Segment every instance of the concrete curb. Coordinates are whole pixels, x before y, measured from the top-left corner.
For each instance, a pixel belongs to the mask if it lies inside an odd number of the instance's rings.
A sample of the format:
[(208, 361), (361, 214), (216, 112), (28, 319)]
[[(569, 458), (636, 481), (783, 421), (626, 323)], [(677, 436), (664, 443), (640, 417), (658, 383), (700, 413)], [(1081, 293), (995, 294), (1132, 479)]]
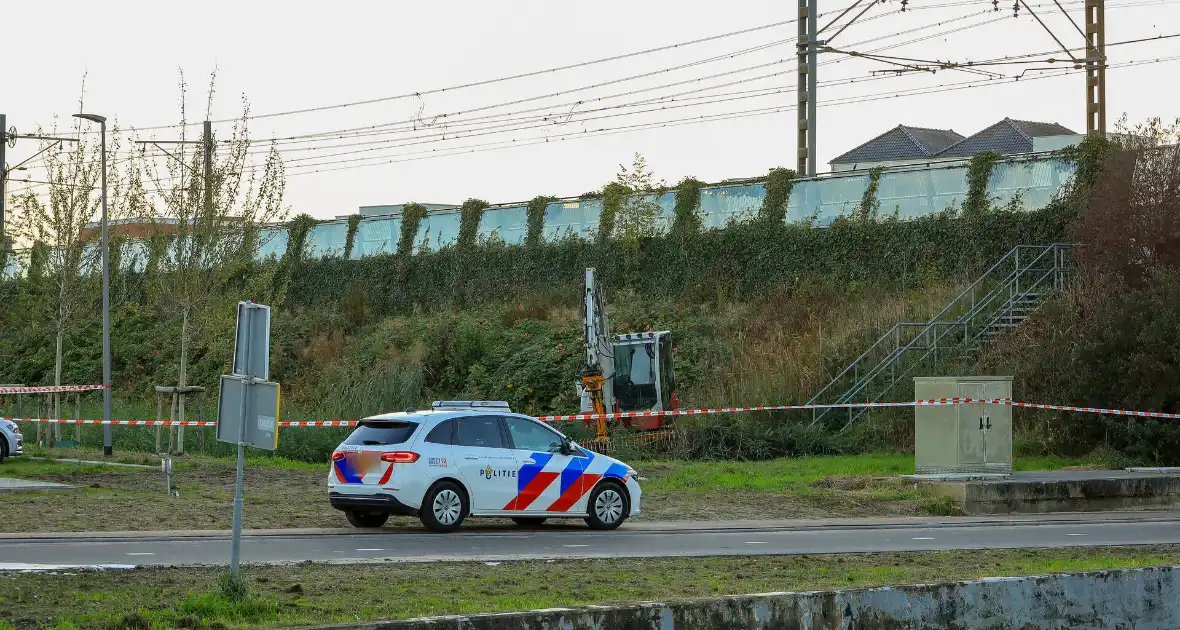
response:
[(840, 628), (862, 630), (893, 630), (899, 628), (995, 628), (1104, 630), (1113, 627), (1162, 629), (1180, 627), (1180, 567), (1156, 567), (1022, 577), (992, 578), (951, 583), (810, 592), (786, 592), (722, 597), (674, 602), (649, 602), (627, 605), (582, 607), (319, 626), (301, 630), (549, 630), (557, 628), (567, 630), (625, 628), (637, 630), (710, 630), (718, 628), (781, 629)]
[[(999, 515), (980, 517), (888, 517), (845, 519), (793, 519), (771, 520), (693, 521), (629, 521), (618, 531), (665, 533), (713, 531), (772, 530), (791, 530), (878, 528), (967, 527), (998, 524), (1128, 522), (1172, 521), (1180, 518), (1180, 511), (1137, 511), (1086, 513), (1074, 512), (1031, 515)], [(76, 540), (83, 539), (135, 539), (222, 538), (231, 536), (230, 530), (153, 530), (148, 531), (74, 532), (26, 532), (0, 533), (0, 541)], [(427, 534), (425, 529), (391, 528), (370, 529), (352, 528), (292, 528), (288, 529), (243, 529), (243, 536), (262, 537), (304, 537), (338, 535), (388, 535)], [(507, 533), (522, 531), (515, 527), (477, 527), (463, 528), (462, 533)], [(554, 532), (585, 530), (582, 526), (561, 524), (530, 529), (525, 531)]]

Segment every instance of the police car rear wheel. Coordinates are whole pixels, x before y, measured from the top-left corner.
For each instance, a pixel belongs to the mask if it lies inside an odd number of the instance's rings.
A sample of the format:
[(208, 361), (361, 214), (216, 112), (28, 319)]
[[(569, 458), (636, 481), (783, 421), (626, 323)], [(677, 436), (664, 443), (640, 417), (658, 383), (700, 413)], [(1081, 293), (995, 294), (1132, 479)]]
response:
[(378, 528), (384, 525), (389, 518), (389, 514), (385, 512), (370, 512), (355, 510), (350, 510), (345, 513), (348, 520), (353, 526), (360, 528)]
[(543, 524), (547, 521), (547, 518), (541, 517), (516, 517), (511, 519), (518, 525), (528, 527), (539, 526)]
[(625, 490), (615, 482), (607, 482), (598, 486), (592, 491), (588, 503), (588, 514), (585, 521), (592, 529), (605, 530), (611, 530), (619, 527), (626, 518), (629, 512), (628, 499)]
[(458, 529), (469, 511), (466, 495), (461, 488), (452, 482), (444, 481), (432, 487), (425, 496), (420, 514), (421, 521), (428, 530), (440, 533), (449, 533)]

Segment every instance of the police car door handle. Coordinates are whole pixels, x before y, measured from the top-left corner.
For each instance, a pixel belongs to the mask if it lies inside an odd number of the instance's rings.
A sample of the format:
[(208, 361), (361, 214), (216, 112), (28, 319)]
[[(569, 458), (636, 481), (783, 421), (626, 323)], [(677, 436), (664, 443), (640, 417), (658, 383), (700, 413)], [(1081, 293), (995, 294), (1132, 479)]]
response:
[(523, 460), (522, 459), (522, 463), (527, 464), (535, 464), (536, 462), (533, 458), (528, 458)]
[(467, 460), (475, 460), (480, 459), (476, 456), (467, 455), (465, 458)]

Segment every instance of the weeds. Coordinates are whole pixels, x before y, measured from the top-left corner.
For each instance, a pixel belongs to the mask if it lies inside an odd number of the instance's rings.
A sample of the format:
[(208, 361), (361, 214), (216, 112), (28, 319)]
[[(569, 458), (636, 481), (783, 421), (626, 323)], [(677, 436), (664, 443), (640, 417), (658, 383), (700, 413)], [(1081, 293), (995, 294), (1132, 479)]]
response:
[(240, 575), (235, 576), (231, 573), (224, 573), (219, 576), (218, 583), (219, 595), (231, 602), (238, 603), (245, 601), (250, 598), (250, 585), (247, 579)]

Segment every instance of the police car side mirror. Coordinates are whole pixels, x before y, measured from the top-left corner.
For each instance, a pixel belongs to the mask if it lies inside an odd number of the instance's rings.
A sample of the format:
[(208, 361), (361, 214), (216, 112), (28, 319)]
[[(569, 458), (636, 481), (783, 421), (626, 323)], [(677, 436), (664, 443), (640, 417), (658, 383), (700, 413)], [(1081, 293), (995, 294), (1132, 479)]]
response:
[(574, 453), (573, 448), (571, 442), (569, 438), (563, 438), (561, 442), (560, 449), (560, 453), (563, 455), (570, 455)]

